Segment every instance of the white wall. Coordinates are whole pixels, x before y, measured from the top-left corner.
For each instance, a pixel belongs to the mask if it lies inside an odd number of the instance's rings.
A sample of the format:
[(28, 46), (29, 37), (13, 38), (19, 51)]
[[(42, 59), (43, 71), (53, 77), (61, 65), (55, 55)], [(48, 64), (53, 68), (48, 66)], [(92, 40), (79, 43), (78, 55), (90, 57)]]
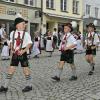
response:
[[(33, 0), (33, 7), (39, 7), (40, 9), (41, 5), (41, 0)], [(17, 0), (17, 3), (22, 4), (24, 4), (24, 0)]]
[(83, 13), (84, 11), (86, 16), (86, 4), (91, 5), (91, 9), (90, 7), (91, 11), (90, 9), (90, 15), (91, 17), (95, 17), (95, 7), (99, 8), (98, 17), (100, 20), (100, 0), (84, 0), (84, 9)]

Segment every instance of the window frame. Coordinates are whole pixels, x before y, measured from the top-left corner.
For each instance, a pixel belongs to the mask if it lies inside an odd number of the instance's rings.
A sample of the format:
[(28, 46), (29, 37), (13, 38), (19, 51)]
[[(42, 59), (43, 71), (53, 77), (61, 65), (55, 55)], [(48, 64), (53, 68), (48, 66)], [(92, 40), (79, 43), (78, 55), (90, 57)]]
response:
[(78, 14), (79, 16), (79, 3), (81, 3), (77, 0), (73, 0), (73, 9), (72, 10), (73, 14)]
[(67, 5), (68, 1), (69, 0), (60, 0), (60, 10), (63, 12), (68, 12), (68, 3)]
[(86, 4), (86, 15), (90, 15), (91, 9), (91, 5)]
[(99, 8), (97, 7), (95, 7), (95, 17), (98, 18)]
[(46, 0), (46, 9), (56, 10), (54, 8), (54, 0)]
[(10, 2), (15, 3), (16, 1), (17, 0), (10, 1), (12, 0), (3, 0), (6, 2)]
[[(31, 0), (27, 0), (27, 4), (26, 2), (25, 4), (26, 0), (24, 0), (24, 4), (30, 6), (34, 6), (34, 0)], [(32, 5), (31, 2), (31, 1), (32, 1)]]

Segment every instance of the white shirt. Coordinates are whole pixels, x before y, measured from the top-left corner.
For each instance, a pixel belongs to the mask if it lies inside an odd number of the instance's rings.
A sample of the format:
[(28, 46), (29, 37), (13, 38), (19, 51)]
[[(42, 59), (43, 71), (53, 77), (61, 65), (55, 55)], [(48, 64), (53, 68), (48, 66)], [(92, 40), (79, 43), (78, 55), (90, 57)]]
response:
[[(27, 32), (25, 32), (24, 39), (23, 41), (22, 48), (25, 48), (28, 44), (32, 44), (31, 38), (29, 33)], [(16, 40), (15, 40), (18, 36), (18, 32), (20, 32), (20, 36), (22, 40), (23, 32), (24, 31), (20, 31), (16, 30), (14, 38), (14, 50), (16, 46)], [(14, 31), (13, 30), (10, 34), (10, 43), (13, 42), (13, 35)]]
[[(99, 38), (98, 35), (95, 32), (92, 32), (91, 34), (92, 34), (92, 37), (93, 37), (93, 35), (94, 35), (94, 41), (93, 41), (93, 45), (97, 45), (99, 43)], [(86, 39), (85, 42), (87, 46), (87, 42), (88, 42), (88, 45), (92, 45), (92, 41), (88, 39), (88, 40)], [(90, 33), (87, 35), (87, 38), (90, 37)], [(95, 34), (95, 35), (94, 34)]]
[(2, 27), (0, 30), (0, 34), (1, 38), (4, 38), (3, 34), (4, 30)]
[(58, 38), (58, 33), (54, 31), (53, 34), (53, 36), (57, 36)]
[[(72, 45), (77, 45), (77, 42), (73, 35), (71, 33), (67, 33), (66, 46), (67, 47), (68, 47)], [(62, 37), (65, 37), (66, 33), (65, 35)], [(74, 49), (73, 47), (72, 49)]]

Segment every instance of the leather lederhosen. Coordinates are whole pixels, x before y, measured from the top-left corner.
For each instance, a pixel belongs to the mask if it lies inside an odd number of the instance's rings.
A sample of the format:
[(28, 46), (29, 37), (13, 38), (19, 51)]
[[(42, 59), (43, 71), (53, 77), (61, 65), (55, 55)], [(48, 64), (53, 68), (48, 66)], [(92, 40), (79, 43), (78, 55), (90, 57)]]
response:
[[(96, 46), (93, 44), (94, 40), (95, 32), (92, 38), (91, 36), (91, 38), (92, 44), (90, 45), (88, 45), (88, 39), (87, 37), (87, 42), (86, 51), (86, 55), (91, 55), (89, 54), (96, 55), (96, 48), (92, 49), (92, 47)], [(88, 38), (88, 33), (87, 36)]]

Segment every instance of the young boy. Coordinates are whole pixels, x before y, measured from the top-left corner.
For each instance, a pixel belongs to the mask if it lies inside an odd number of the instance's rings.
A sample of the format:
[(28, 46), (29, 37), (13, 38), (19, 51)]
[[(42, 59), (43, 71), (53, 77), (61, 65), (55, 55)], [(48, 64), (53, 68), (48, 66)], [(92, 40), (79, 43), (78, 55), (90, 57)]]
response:
[(16, 18), (14, 22), (14, 26), (16, 27), (16, 30), (12, 32), (11, 31), (10, 38), (11, 48), (12, 56), (10, 66), (8, 69), (7, 79), (6, 77), (4, 86), (1, 86), (0, 91), (1, 92), (6, 92), (8, 91), (8, 87), (12, 78), (13, 75), (16, 69), (16, 65), (17, 67), (20, 61), (21, 64), (21, 67), (23, 67), (23, 71), (25, 75), (26, 81), (26, 87), (21, 91), (23, 92), (27, 92), (32, 90), (31, 79), (30, 70), (28, 66), (27, 51), (31, 46), (32, 44), (31, 38), (29, 34), (30, 33), (25, 32), (25, 30), (26, 26), (25, 21), (24, 19), (19, 17), (20, 18)]
[(88, 30), (87, 36), (85, 41), (86, 45), (86, 60), (89, 64), (90, 66), (90, 70), (88, 74), (89, 75), (93, 75), (94, 71), (94, 66), (95, 64), (94, 57), (96, 54), (96, 48), (98, 45), (99, 44), (99, 40), (98, 35), (94, 32), (96, 29), (93, 23), (89, 23), (91, 24), (87, 25), (87, 32)]
[(52, 78), (53, 80), (60, 81), (60, 77), (64, 66), (65, 62), (69, 63), (72, 70), (72, 77), (69, 79), (70, 81), (77, 80), (76, 69), (74, 65), (74, 52), (73, 51), (75, 47), (77, 44), (76, 40), (72, 34), (71, 35), (72, 28), (72, 24), (68, 23), (67, 22), (64, 26), (64, 34), (63, 38), (61, 42), (60, 49), (62, 52), (61, 51), (61, 56), (59, 66), (58, 66), (56, 75), (53, 77)]

